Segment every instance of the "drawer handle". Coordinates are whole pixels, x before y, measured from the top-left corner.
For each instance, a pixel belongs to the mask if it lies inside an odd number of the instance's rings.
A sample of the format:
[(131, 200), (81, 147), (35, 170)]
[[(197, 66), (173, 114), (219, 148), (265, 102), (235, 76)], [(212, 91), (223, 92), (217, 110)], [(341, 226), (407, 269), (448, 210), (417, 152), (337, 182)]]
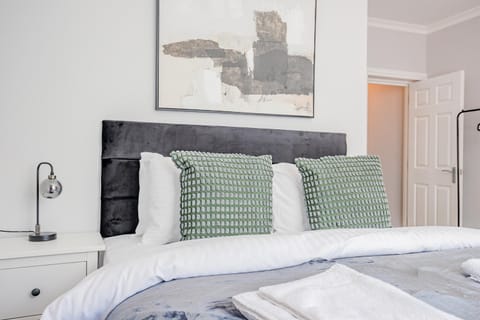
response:
[(40, 295), (41, 292), (39, 288), (35, 288), (31, 291), (31, 295), (35, 297), (39, 295)]

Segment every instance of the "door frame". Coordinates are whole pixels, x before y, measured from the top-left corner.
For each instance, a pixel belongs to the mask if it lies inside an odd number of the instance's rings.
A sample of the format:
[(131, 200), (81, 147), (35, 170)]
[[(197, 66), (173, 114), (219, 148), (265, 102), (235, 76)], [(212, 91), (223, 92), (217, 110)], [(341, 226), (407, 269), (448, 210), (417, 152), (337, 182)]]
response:
[[(404, 97), (403, 129), (402, 147), (403, 151), (402, 164), (402, 183), (402, 217), (401, 222), (403, 227), (407, 225), (408, 193), (408, 155), (409, 149), (408, 142), (409, 114), (408, 110), (409, 102), (409, 84), (422, 80), (427, 79), (427, 74), (423, 73), (412, 72), (397, 70), (374, 68), (368, 68), (368, 84), (376, 84), (394, 86), (400, 86), (405, 88)], [(368, 105), (367, 107), (367, 113), (368, 111)]]

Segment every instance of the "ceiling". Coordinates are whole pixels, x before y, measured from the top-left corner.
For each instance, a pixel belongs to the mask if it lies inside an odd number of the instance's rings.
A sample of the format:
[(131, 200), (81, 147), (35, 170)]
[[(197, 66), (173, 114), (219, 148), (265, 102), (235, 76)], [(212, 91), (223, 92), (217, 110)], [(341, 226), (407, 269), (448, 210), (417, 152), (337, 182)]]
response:
[(412, 24), (416, 24), (426, 26), (433, 24), (450, 17), (459, 14), (476, 7), (480, 7), (480, 0), (369, 0), (369, 17), (395, 21)]

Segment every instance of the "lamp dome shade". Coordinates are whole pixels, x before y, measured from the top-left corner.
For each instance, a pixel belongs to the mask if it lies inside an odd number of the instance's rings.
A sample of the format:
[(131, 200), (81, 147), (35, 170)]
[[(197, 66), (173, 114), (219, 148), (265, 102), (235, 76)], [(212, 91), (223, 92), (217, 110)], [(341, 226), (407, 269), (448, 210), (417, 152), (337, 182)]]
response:
[(40, 185), (40, 193), (44, 198), (51, 199), (58, 197), (61, 194), (62, 190), (62, 184), (57, 180), (55, 176), (49, 176), (48, 179), (44, 180)]

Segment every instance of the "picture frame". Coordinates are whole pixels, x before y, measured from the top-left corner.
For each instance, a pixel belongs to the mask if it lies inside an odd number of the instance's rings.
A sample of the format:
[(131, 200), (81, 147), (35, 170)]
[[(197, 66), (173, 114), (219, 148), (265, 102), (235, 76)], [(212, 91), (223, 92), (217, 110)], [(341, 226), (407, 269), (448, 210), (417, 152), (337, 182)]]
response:
[(314, 118), (315, 96), (316, 10), (317, 0), (206, 0), (157, 0), (156, 17), (156, 59), (155, 82), (155, 109), (162, 110), (215, 112), (242, 113)]

